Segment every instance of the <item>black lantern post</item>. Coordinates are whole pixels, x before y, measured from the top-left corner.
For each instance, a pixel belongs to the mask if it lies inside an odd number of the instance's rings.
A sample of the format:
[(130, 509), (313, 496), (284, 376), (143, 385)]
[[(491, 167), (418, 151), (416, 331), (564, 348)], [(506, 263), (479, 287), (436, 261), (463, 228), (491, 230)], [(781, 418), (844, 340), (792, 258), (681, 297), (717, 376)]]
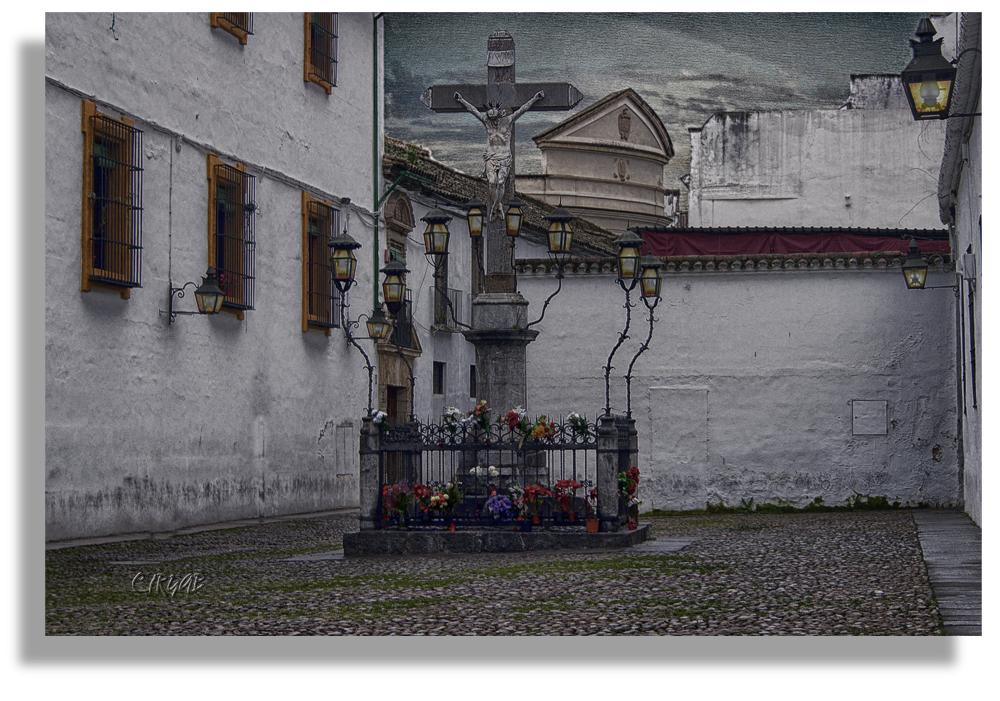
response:
[(655, 322), (654, 311), (660, 299), (660, 294), (662, 279), (659, 271), (664, 265), (659, 259), (651, 255), (646, 255), (641, 260), (640, 285), (642, 300), (648, 311), (649, 332), (645, 341), (640, 347), (630, 362), (626, 376), (626, 414), (631, 420), (631, 392), (632, 370), (640, 355), (648, 349), (651, 339)]
[(410, 406), (409, 423), (415, 422), (415, 379), (412, 365), (403, 352), (399, 340), (401, 313), (405, 308), (404, 306), (406, 287), (404, 276), (409, 271), (398, 260), (393, 260), (382, 268), (382, 272), (385, 276), (383, 283), (383, 296), (387, 307), (395, 322), (396, 332), (391, 338), (398, 354), (404, 362), (407, 368), (410, 380)]
[(215, 267), (209, 266), (201, 284), (194, 291), (195, 300), (198, 311), (175, 311), (173, 307), (174, 297), (181, 298), (185, 297), (185, 291), (188, 286), (195, 286), (195, 282), (189, 282), (180, 287), (175, 287), (169, 282), (168, 321), (168, 326), (172, 325), (178, 315), (192, 315), (197, 314), (210, 315), (218, 313), (221, 309), (224, 302), (225, 296), (218, 283)]
[[(616, 281), (625, 293), (626, 324), (609, 356), (605, 367), (606, 395), (605, 415), (610, 415), (610, 373), (613, 368), (611, 364), (614, 356), (623, 343), (627, 340), (631, 322), (631, 310), (634, 305), (630, 300), (631, 292), (640, 281), (641, 273), (644, 268), (654, 271), (656, 278), (650, 278), (647, 284), (654, 285), (658, 275), (658, 260), (647, 255), (648, 262), (642, 258), (641, 251), (645, 243), (634, 228), (628, 230), (613, 242), (620, 248), (616, 261), (618, 274)], [(644, 293), (643, 300), (648, 299)], [(659, 291), (651, 288), (654, 293)], [(645, 293), (645, 284), (642, 289)], [(652, 310), (650, 316), (652, 320)]]
[(570, 256), (573, 233), (571, 223), (575, 216), (559, 205), (546, 218), (549, 222), (547, 234), (549, 245), (548, 254), (556, 264), (556, 277), (558, 284), (556, 291), (549, 296), (544, 303), (540, 317), (536, 320), (527, 324), (526, 329), (542, 321), (550, 301), (560, 292), (563, 278), (563, 268)]

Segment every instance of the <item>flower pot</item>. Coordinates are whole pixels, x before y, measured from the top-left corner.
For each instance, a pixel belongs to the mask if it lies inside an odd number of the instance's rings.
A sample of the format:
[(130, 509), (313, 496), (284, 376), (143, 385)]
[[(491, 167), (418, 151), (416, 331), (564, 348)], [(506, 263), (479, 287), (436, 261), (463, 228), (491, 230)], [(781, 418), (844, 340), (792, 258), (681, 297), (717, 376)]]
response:
[(599, 519), (586, 519), (586, 529), (587, 533), (598, 533), (600, 523)]
[(531, 515), (531, 524), (536, 525), (540, 525), (541, 523), (541, 515), (537, 513)]
[(567, 516), (567, 521), (571, 523), (573, 523), (577, 522), (577, 514), (574, 512), (569, 512)]
[(638, 518), (634, 519), (630, 518), (628, 522), (628, 526), (629, 530), (636, 530), (638, 525)]

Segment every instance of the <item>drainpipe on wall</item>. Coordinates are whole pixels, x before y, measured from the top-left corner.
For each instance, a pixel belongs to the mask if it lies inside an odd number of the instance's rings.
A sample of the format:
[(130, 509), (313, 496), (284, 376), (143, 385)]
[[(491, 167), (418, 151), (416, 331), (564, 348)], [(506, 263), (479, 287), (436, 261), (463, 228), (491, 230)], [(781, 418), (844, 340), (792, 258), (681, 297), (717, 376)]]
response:
[(380, 174), (379, 151), (379, 72), (378, 61), (379, 57), (378, 42), (378, 23), (385, 13), (376, 13), (373, 18), (373, 118), (374, 122), (373, 135), (373, 186), (374, 218), (373, 257), (373, 301), (372, 310), (377, 309), (379, 304), (378, 293), (378, 285), (379, 265), (378, 261), (379, 247), (379, 178)]

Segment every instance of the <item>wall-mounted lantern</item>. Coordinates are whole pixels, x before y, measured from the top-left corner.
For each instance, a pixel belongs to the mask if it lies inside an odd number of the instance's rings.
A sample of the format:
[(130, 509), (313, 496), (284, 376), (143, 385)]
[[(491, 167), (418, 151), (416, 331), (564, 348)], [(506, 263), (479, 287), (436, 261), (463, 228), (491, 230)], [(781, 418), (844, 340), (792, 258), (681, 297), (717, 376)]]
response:
[(924, 289), (925, 287), (928, 269), (928, 265), (923, 259), (920, 253), (918, 245), (915, 239), (911, 239), (908, 250), (907, 257), (902, 266), (902, 270), (906, 284), (909, 289)]
[(169, 290), (168, 317), (168, 326), (172, 324), (178, 315), (209, 314), (216, 314), (221, 310), (225, 296), (218, 283), (215, 268), (210, 266), (207, 270), (201, 285), (194, 290), (194, 294), (198, 311), (174, 311), (173, 302), (175, 296), (181, 298), (185, 296), (185, 289), (196, 284), (195, 282), (189, 282), (180, 287), (174, 288), (171, 283)]
[(330, 240), (328, 244), (332, 251), (332, 267), (334, 283), (341, 293), (345, 293), (355, 284), (355, 278), (357, 262), (354, 251), (362, 245), (351, 237), (346, 230), (340, 235)]
[(956, 67), (941, 54), (943, 38), (933, 40), (936, 30), (929, 18), (922, 18), (915, 33), (919, 40), (910, 40), (913, 58), (901, 74), (904, 90), (912, 113), (915, 120), (947, 118), (952, 98), (956, 72)]
[(409, 272), (398, 260), (392, 260), (382, 268), (382, 273), (385, 277), (382, 284), (384, 300), (391, 314), (395, 314), (399, 309), (405, 298), (406, 285), (404, 275)]
[(425, 254), (436, 260), (440, 257), (448, 254), (448, 246), (450, 234), (447, 224), (453, 217), (439, 209), (433, 209), (420, 219), (428, 224), (424, 233)]

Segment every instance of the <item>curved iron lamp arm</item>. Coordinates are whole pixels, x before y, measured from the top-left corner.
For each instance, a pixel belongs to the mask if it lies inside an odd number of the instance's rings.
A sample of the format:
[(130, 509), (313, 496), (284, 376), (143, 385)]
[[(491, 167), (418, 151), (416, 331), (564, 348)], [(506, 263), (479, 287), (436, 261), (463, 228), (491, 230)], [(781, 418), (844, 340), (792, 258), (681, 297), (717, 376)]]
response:
[(562, 266), (557, 264), (557, 273), (556, 278), (558, 281), (557, 289), (545, 300), (540, 317), (536, 320), (527, 324), (525, 328), (529, 328), (534, 325), (540, 323), (543, 319), (547, 308), (550, 302), (561, 290), (562, 281), (564, 277), (562, 270)]
[(357, 320), (353, 321), (348, 320), (346, 316), (346, 311), (347, 305), (342, 303), (341, 308), (341, 320), (345, 335), (348, 341), (361, 353), (364, 358), (368, 375), (368, 404), (367, 406), (368, 416), (374, 416), (372, 399), (373, 395), (373, 379), (374, 367), (371, 363), (368, 355), (358, 343), (351, 333), (350, 327), (359, 328), (361, 319), (367, 317), (363, 313)]
[(625, 327), (621, 333), (618, 341), (610, 353), (605, 369), (606, 389), (606, 400), (605, 415), (611, 415), (610, 398), (610, 373), (613, 368), (611, 362), (619, 347), (629, 338), (628, 333), (631, 321), (631, 311), (632, 305), (630, 301), (630, 293), (635, 285), (634, 279), (630, 286), (626, 287), (622, 280), (615, 280), (626, 293), (626, 300), (624, 305), (627, 315), (626, 323)]
[(437, 294), (441, 295), (446, 303), (447, 307), (451, 314), (453, 320), (456, 325), (468, 329), (472, 329), (472, 326), (464, 323), (458, 320), (455, 314), (453, 305), (447, 293), (441, 290), (437, 284), (439, 277), (439, 263), (435, 261), (434, 266), (434, 277), (435, 283), (434, 288)]
[(178, 315), (192, 315), (197, 314), (200, 312), (186, 311), (174, 311), (173, 307), (174, 295), (182, 299), (185, 295), (185, 289), (189, 286), (195, 286), (198, 284), (194, 281), (186, 283), (180, 287), (174, 287), (170, 283), (170, 295), (168, 305), (168, 326), (171, 325)]
[(652, 304), (648, 302), (647, 298), (643, 297), (643, 302), (649, 311), (649, 331), (647, 338), (633, 358), (629, 365), (626, 377), (625, 375), (627, 392), (627, 414), (630, 419), (632, 415), (631, 408), (631, 391), (632, 371), (635, 364), (640, 355), (648, 349), (651, 339), (655, 320), (654, 315), (654, 311), (660, 299), (659, 296), (655, 298)]

